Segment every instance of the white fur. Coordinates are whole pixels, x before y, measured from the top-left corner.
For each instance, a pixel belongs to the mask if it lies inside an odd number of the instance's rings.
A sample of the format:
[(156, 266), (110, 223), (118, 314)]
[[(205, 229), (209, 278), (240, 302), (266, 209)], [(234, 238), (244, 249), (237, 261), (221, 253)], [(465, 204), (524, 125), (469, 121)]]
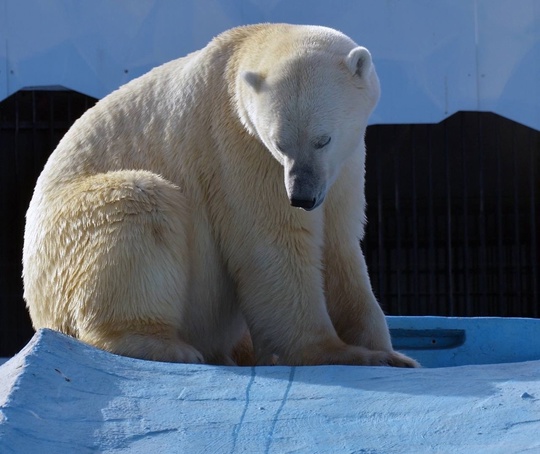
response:
[[(291, 364), (386, 364), (411, 367), (417, 363), (393, 351), (384, 317), (372, 291), (359, 242), (364, 233), (364, 136), (367, 120), (379, 97), (379, 83), (368, 51), (335, 30), (319, 27), (266, 24), (233, 29), (217, 37), (204, 49), (160, 67), (110, 94), (78, 120), (56, 148), (39, 179), (28, 211), (24, 251), (25, 298), (35, 327), (55, 328), (115, 353), (157, 360), (230, 364), (245, 361), (253, 347), (257, 363)], [(289, 204), (314, 203), (302, 211)]]

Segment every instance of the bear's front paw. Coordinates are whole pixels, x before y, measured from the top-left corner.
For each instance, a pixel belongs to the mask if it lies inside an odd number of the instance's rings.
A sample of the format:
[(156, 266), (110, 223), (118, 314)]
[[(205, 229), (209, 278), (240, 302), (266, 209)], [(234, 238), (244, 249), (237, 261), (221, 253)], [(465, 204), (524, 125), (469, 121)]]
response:
[(386, 366), (412, 368), (421, 367), (416, 361), (398, 352), (392, 351), (381, 351), (373, 350), (360, 346), (347, 345), (341, 342), (328, 342), (323, 344), (319, 344), (318, 348), (311, 348), (305, 351), (300, 361), (289, 358), (279, 364), (300, 365), (311, 365), (324, 364), (347, 365)]
[(411, 358), (407, 357), (407, 356), (395, 351), (390, 352), (376, 352), (373, 359), (373, 365), (380, 366), (387, 366), (407, 368), (417, 368), (422, 366), (418, 362)]

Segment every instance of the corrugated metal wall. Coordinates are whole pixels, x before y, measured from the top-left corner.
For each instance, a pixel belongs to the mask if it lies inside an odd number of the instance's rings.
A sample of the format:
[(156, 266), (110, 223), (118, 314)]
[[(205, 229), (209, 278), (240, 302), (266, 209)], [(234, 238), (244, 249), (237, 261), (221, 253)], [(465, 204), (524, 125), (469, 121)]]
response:
[[(539, 316), (539, 244), (536, 232), (540, 223), (540, 163), (537, 155), (540, 149), (540, 133), (493, 114), (460, 112), (439, 124), (369, 126), (367, 137), (368, 150), (366, 184), (369, 221), (364, 245), (374, 289), (387, 313), (396, 315)], [(21, 261), (24, 216), (35, 182), (49, 155), (68, 128), (96, 100), (73, 92), (55, 91), (21, 91), (0, 103), (0, 222), (0, 356), (9, 356), (21, 349), (33, 333), (22, 298)]]

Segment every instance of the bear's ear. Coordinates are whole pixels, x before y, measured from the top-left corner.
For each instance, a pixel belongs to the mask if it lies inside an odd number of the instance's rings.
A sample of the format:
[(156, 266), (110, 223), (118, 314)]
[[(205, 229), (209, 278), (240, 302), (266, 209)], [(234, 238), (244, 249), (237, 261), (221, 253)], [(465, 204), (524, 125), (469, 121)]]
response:
[(263, 80), (264, 80), (263, 76), (255, 72), (249, 71), (242, 71), (241, 76), (246, 83), (256, 91), (254, 92), (259, 92), (262, 86)]
[(367, 76), (371, 70), (372, 64), (372, 60), (370, 52), (364, 47), (360, 46), (351, 50), (347, 57), (345, 61), (348, 68), (352, 74), (363, 78)]

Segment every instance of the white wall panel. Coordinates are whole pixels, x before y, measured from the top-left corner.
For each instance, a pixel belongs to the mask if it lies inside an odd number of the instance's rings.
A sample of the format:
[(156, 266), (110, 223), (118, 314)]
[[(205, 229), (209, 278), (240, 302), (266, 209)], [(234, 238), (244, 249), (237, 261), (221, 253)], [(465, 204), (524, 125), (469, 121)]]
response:
[(0, 0), (0, 100), (25, 87), (60, 86), (101, 98), (128, 80), (145, 72), (152, 67), (202, 47), (214, 36), (227, 29), (238, 25), (261, 22), (285, 22), (327, 25), (341, 30), (372, 51), (382, 83), (382, 99), (372, 119), (372, 123), (404, 123), (437, 122), (460, 110), (492, 111), (540, 130), (540, 1), (536, 0), (355, 0), (98, 0), (87, 1), (65, 0)]

